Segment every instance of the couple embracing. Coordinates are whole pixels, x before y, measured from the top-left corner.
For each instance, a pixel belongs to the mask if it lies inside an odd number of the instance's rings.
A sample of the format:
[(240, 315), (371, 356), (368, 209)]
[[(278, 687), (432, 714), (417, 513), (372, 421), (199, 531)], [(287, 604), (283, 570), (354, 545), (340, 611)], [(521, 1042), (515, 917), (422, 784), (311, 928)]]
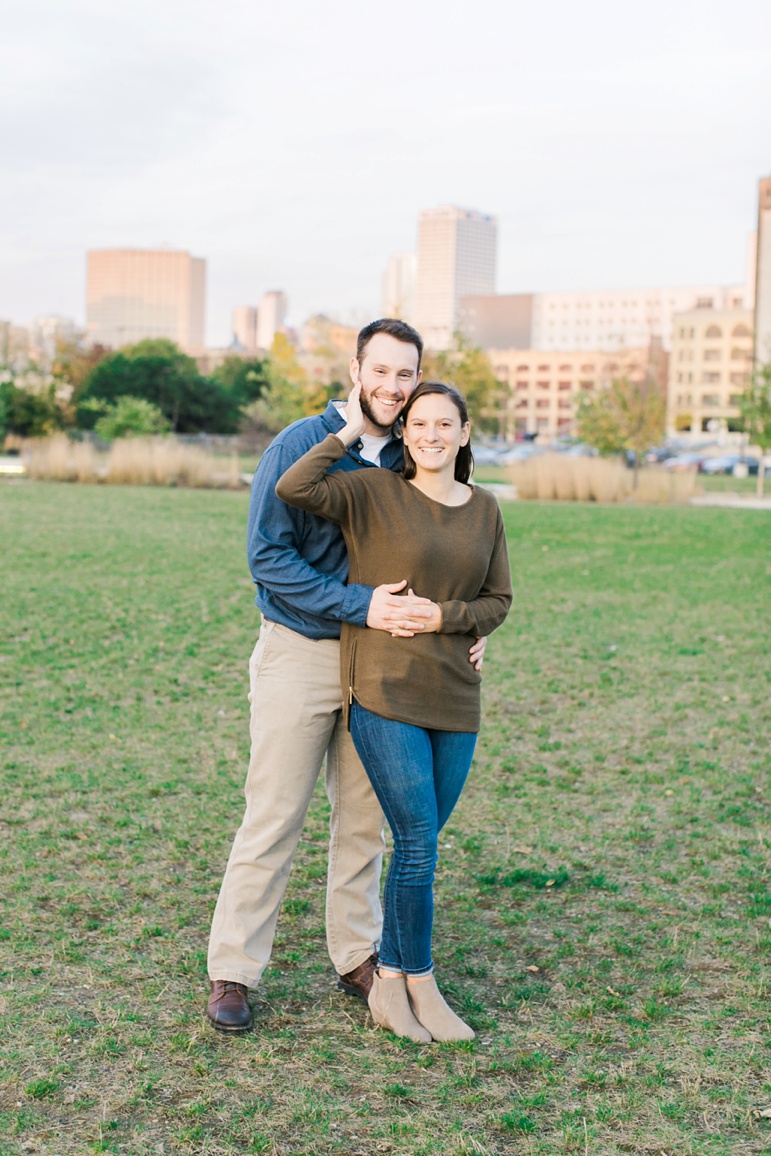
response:
[[(494, 497), (469, 483), (473, 462), (466, 402), (451, 385), (421, 381), (422, 339), (403, 321), (381, 318), (362, 329), (351, 365), (352, 388), (347, 404), (331, 402), (323, 415), (298, 421), (280, 434), (263, 455), (252, 485), (247, 549), (263, 622), (250, 665), (251, 747), (244, 820), (236, 835), (216, 907), (209, 945), (209, 1020), (219, 1030), (242, 1033), (253, 1025), (247, 996), (269, 961), (279, 910), (316, 781), (324, 759), (331, 816), (326, 918), (328, 948), (342, 988), (367, 1000), (375, 1022), (416, 1042), (470, 1039), (474, 1033), (446, 1004), (436, 984), (432, 954), (433, 888), (438, 836), (460, 795), (471, 765), (480, 718), (480, 672), (486, 637), (503, 622), (511, 603), (510, 571), (501, 515)], [(380, 906), (384, 814), (395, 845)]]

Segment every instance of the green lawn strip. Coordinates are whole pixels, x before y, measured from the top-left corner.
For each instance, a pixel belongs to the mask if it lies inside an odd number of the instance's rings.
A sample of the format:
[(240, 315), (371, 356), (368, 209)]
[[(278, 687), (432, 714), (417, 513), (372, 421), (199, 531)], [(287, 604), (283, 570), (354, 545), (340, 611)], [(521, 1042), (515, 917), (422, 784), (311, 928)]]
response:
[(471, 1045), (418, 1047), (374, 1029), (364, 1004), (336, 992), (323, 933), (327, 803), (319, 788), (289, 887), (271, 968), (255, 997), (256, 1033), (236, 1040), (217, 1036), (204, 1022), (206, 942), (211, 911), (241, 807), (248, 734), (246, 667), (258, 624), (243, 549), (246, 494), (13, 483), (0, 487), (3, 598), (0, 602), (0, 679), (4, 747), (2, 871), (6, 898), (0, 941), (4, 1035), (0, 1090), (0, 1153), (223, 1153), (679, 1153), (714, 1156), (771, 1150), (771, 1047), (767, 982), (771, 911), (769, 859), (768, 527), (763, 513), (709, 509), (646, 509), (528, 503), (506, 506), (515, 591), (513, 616), (490, 644), (485, 689), (486, 723), (466, 793), (441, 838), (435, 954), (441, 984), (478, 1033)]

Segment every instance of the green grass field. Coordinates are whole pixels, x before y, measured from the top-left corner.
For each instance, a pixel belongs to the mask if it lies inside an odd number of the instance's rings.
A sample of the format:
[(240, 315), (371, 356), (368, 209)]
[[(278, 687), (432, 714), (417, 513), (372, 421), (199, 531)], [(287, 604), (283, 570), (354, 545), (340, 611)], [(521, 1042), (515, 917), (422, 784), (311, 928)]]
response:
[(472, 1045), (416, 1046), (374, 1028), (364, 1005), (336, 991), (323, 937), (326, 801), (319, 791), (290, 883), (271, 968), (255, 998), (256, 1032), (243, 1038), (220, 1037), (205, 1025), (205, 952), (211, 912), (240, 812), (247, 753), (247, 663), (258, 625), (243, 549), (247, 494), (10, 482), (0, 486), (3, 779), (2, 1068), (0, 1153), (289, 1154), (577, 1153), (718, 1156), (771, 1152), (769, 663), (768, 640), (771, 521), (765, 512), (685, 508), (636, 508), (524, 503), (506, 507), (515, 591), (515, 610), (488, 647), (484, 733), (467, 791), (441, 838), (435, 949), (441, 984), (478, 1033)]

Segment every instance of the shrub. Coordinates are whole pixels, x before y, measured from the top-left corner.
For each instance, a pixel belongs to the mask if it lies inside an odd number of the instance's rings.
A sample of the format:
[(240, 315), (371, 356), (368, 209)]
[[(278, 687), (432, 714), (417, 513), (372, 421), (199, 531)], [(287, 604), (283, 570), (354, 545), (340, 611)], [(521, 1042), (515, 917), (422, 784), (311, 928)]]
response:
[(144, 399), (127, 394), (118, 398), (115, 403), (106, 405), (103, 414), (95, 423), (95, 431), (100, 438), (107, 441), (119, 438), (134, 436), (150, 436), (165, 433), (170, 429), (170, 423), (164, 416), (159, 407)]

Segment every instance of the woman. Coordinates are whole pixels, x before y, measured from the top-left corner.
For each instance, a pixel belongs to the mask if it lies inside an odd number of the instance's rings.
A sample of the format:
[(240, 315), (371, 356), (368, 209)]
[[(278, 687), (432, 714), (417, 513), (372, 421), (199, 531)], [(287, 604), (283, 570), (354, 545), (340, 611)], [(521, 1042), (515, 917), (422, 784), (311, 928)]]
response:
[(419, 385), (402, 412), (405, 465), (403, 475), (380, 469), (326, 472), (364, 432), (358, 385), (350, 392), (344, 428), (309, 451), (284, 474), (275, 490), (282, 500), (340, 524), (349, 553), (349, 581), (377, 587), (398, 571), (418, 595), (432, 598), (431, 615), (421, 633), (409, 636), (343, 625), (340, 654), (343, 689), (353, 740), (393, 833), (394, 849), (385, 885), (383, 937), (369, 1003), (375, 1022), (418, 1042), (470, 1039), (475, 1033), (447, 1006), (435, 983), (431, 950), (434, 878), (438, 834), (456, 805), (470, 768), (480, 720), (480, 675), (467, 660), (468, 637), (487, 635), (502, 623), (512, 602), (509, 563), (500, 509), (492, 495), (468, 484), (473, 464), (467, 408), (461, 395), (449, 385), (432, 381)]

